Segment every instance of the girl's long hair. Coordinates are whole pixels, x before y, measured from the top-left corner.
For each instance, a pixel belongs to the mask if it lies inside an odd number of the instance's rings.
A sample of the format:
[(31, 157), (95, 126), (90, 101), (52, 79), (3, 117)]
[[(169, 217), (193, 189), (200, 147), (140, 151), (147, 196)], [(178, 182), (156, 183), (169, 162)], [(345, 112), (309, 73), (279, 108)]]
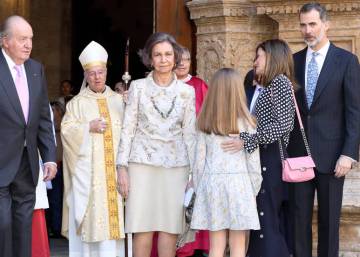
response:
[(222, 68), (215, 73), (211, 80), (206, 97), (197, 121), (197, 128), (201, 131), (209, 134), (213, 133), (219, 135), (239, 134), (238, 120), (241, 119), (252, 127), (256, 126), (255, 119), (251, 115), (247, 107), (246, 97), (244, 88), (242, 84), (242, 80), (239, 73), (233, 69), (229, 68)]

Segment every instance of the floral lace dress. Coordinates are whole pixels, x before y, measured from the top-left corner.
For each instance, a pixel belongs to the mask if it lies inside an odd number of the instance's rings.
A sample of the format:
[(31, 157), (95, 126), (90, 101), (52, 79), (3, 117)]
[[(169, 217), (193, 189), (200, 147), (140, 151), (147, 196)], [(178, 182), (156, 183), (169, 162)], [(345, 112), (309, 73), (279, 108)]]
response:
[[(192, 219), (191, 226), (194, 229), (216, 231), (224, 229), (239, 230), (260, 229), (256, 203), (256, 196), (260, 188), (262, 180), (260, 162), (259, 149), (250, 154), (243, 150), (233, 154), (224, 152), (221, 147), (221, 143), (231, 138), (228, 137), (198, 132), (196, 151), (196, 155), (193, 169), (194, 181), (196, 192), (196, 197)], [(254, 130), (240, 123), (240, 131), (254, 132)]]

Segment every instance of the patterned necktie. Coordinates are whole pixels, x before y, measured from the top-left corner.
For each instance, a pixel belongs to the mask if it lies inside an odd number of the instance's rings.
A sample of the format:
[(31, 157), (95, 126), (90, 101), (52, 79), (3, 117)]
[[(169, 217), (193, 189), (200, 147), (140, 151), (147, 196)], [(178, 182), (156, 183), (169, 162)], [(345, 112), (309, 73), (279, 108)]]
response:
[(312, 57), (308, 65), (307, 70), (307, 82), (306, 95), (308, 107), (310, 109), (311, 104), (312, 104), (315, 91), (319, 75), (319, 72), (317, 63), (315, 58), (320, 54), (316, 52), (312, 52)]
[(28, 121), (29, 103), (29, 92), (27, 84), (25, 79), (25, 75), (23, 73), (22, 69), (20, 65), (15, 65), (14, 68), (15, 69), (17, 73), (16, 72), (15, 84), (18, 95), (20, 101), (24, 116), (26, 122)]

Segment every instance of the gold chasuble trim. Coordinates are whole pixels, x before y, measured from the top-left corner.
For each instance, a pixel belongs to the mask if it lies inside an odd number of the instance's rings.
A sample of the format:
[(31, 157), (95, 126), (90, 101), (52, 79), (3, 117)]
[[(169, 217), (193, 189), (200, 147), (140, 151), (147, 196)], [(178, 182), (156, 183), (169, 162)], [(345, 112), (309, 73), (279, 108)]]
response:
[(111, 120), (107, 105), (106, 99), (104, 98), (102, 99), (97, 99), (97, 101), (101, 117), (105, 119), (108, 125), (103, 137), (104, 139), (105, 166), (107, 189), (108, 209), (109, 217), (110, 239), (116, 240), (120, 240), (120, 230), (118, 210), (118, 203), (116, 186), (115, 171), (114, 151), (113, 146), (113, 139), (111, 125)]

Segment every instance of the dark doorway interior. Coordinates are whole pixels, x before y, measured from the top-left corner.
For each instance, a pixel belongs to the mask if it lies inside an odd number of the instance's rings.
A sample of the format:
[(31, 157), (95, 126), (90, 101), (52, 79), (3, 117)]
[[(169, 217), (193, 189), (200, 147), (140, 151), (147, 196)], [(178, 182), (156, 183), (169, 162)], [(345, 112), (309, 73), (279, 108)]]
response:
[(73, 2), (73, 25), (72, 46), (72, 78), (78, 91), (80, 87), (83, 79), (83, 71), (78, 58), (81, 52), (88, 43), (93, 40), (101, 44), (107, 51), (109, 55), (108, 66), (107, 85), (113, 87), (116, 82), (121, 80), (122, 75), (124, 72), (124, 54), (127, 37), (130, 37), (130, 47), (129, 72), (134, 80), (143, 77), (147, 69), (143, 66), (137, 53), (139, 49), (143, 47), (146, 40), (153, 31), (153, 1), (148, 0), (144, 1), (128, 0), (77, 0)]

